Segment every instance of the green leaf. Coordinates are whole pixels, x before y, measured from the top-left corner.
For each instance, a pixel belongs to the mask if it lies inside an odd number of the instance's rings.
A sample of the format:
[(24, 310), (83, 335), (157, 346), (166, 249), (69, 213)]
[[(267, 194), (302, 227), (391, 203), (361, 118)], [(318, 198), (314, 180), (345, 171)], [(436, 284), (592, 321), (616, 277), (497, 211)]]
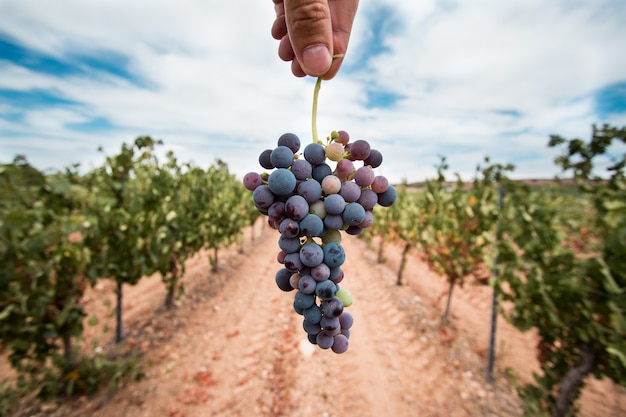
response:
[(56, 316), (56, 320), (55, 320), (57, 327), (61, 327), (66, 324), (66, 322), (68, 319), (74, 308), (74, 304), (73, 302), (69, 302), (64, 305), (64, 306), (60, 313)]
[(626, 209), (626, 202), (622, 200), (615, 199), (613, 200), (603, 200), (602, 203), (603, 207), (609, 211), (622, 210)]
[(177, 217), (177, 213), (173, 210), (171, 211), (169, 211), (166, 216), (166, 221), (169, 222), (176, 218)]
[(623, 367), (626, 368), (626, 354), (622, 351), (619, 350), (612, 347), (609, 347), (606, 349), (609, 354), (618, 358)]
[(599, 258), (595, 258), (595, 262), (598, 267), (598, 272), (601, 274), (604, 288), (609, 294), (619, 295), (624, 293), (624, 289), (620, 288), (616, 282), (612, 274), (610, 269), (603, 259)]
[(3, 309), (4, 310), (0, 311), (0, 320), (6, 320), (10, 315), (13, 310), (14, 310), (15, 306), (16, 305), (11, 304)]

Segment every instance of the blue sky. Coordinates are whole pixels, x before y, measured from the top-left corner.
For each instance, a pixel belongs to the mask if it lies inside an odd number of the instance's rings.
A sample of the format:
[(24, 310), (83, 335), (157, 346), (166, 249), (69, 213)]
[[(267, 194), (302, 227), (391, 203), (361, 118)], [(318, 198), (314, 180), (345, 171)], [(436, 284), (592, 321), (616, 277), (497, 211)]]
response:
[[(314, 80), (293, 78), (288, 65), (277, 58), (277, 42), (269, 35), (274, 16), (272, 1), (246, 0), (227, 2), (186, 0), (171, 2), (104, 0), (26, 0), (3, 0), (0, 4), (0, 161), (7, 162), (22, 153), (37, 167), (59, 169), (79, 162), (85, 170), (102, 164), (101, 146), (110, 155), (141, 134), (164, 140), (163, 154), (171, 148), (181, 160), (205, 167), (220, 157), (238, 176), (260, 168), (256, 160), (261, 150), (272, 147), (283, 132), (295, 132), (305, 145), (311, 139), (311, 108)], [(626, 57), (624, 53), (626, 10), (622, 0), (573, 1), (506, 0), (444, 1), (383, 0), (361, 2), (344, 67), (336, 78), (321, 85), (318, 121), (320, 134), (342, 129), (355, 138), (366, 139), (386, 157), (378, 171), (393, 181), (415, 181), (434, 176), (439, 155), (446, 155), (452, 169), (468, 178), (486, 155), (496, 162), (516, 164), (516, 177), (550, 177), (559, 172), (552, 161), (556, 153), (546, 147), (550, 134), (588, 138), (593, 122), (626, 125)]]

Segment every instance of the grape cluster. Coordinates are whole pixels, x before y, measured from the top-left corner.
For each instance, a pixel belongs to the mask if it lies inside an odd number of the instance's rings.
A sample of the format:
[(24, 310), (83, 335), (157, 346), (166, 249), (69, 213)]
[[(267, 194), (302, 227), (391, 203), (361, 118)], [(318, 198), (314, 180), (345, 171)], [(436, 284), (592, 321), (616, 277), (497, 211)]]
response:
[(303, 317), (303, 326), (309, 341), (323, 349), (330, 349), (336, 353), (347, 351), (353, 316), (343, 309), (353, 302), (349, 291), (339, 286), (345, 276), (341, 268), (346, 256), (341, 243), (341, 230), (350, 235), (357, 235), (374, 222), (373, 211), (376, 204), (387, 207), (395, 203), (397, 192), (384, 176), (376, 175), (374, 169), (382, 164), (382, 154), (362, 139), (351, 142), (347, 131), (332, 132), (325, 144), (314, 142), (306, 146), (300, 155), (301, 140), (294, 134), (286, 133), (279, 137), (277, 148), (264, 150), (259, 157), (260, 166), (272, 173), (250, 172), (244, 176), (243, 184), (252, 194), (255, 206), (262, 214), (267, 215), (269, 225), (280, 232), (278, 262), (284, 266), (276, 273), (275, 280), (279, 288), (286, 292), (296, 290), (293, 306), (295, 311)]

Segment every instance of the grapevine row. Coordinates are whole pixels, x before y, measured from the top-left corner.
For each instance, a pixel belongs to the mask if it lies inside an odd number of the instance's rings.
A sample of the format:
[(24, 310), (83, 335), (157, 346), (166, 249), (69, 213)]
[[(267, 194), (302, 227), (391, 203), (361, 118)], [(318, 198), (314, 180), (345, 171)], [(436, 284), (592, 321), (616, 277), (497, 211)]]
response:
[(9, 352), (10, 363), (23, 379), (38, 386), (40, 395), (44, 397), (78, 390), (77, 384), (87, 378), (66, 377), (85, 370), (74, 342), (82, 333), (86, 313), (81, 304), (84, 291), (102, 277), (112, 280), (117, 284), (117, 318), (116, 341), (122, 340), (122, 284), (136, 285), (142, 277), (159, 273), (167, 289), (165, 304), (169, 309), (182, 288), (181, 280), (187, 259), (202, 250), (211, 250), (213, 267), (217, 268), (217, 250), (237, 238), (245, 227), (252, 224), (258, 215), (253, 205), (245, 196), (245, 189), (223, 162), (218, 160), (207, 170), (177, 160), (172, 152), (168, 153), (164, 162), (156, 158), (155, 149), (160, 143), (149, 137), (138, 137), (132, 145), (124, 144), (118, 154), (107, 157), (103, 165), (82, 175), (74, 167), (63, 172), (44, 173), (32, 167), (24, 157), (17, 157), (13, 163), (0, 166), (0, 255), (3, 267), (0, 273), (0, 348)]
[[(482, 272), (494, 268), (496, 273), (489, 281), (499, 299), (509, 303), (513, 307), (499, 312), (522, 332), (534, 328), (539, 337), (538, 356), (541, 372), (536, 374), (533, 382), (518, 386), (518, 391), (526, 405), (525, 416), (574, 416), (577, 412), (575, 402), (584, 387), (587, 376), (606, 377), (619, 385), (626, 385), (626, 220), (626, 155), (622, 152), (626, 139), (626, 130), (605, 125), (601, 127), (594, 126), (590, 141), (552, 136), (548, 146), (560, 148), (563, 152), (555, 161), (574, 181), (574, 185), (534, 186), (507, 178), (513, 166), (486, 163), (477, 168), (475, 178), (469, 183), (447, 181), (444, 174), (447, 165), (443, 159), (436, 179), (428, 180), (420, 192), (399, 186), (397, 204), (380, 214), (367, 239), (377, 236), (380, 243), (392, 241), (405, 246), (397, 283), (402, 285), (402, 273), (407, 253), (416, 247), (428, 264), (449, 282), (448, 301), (442, 322), (447, 322), (453, 286), (473, 275), (482, 279), (490, 277)], [(605, 172), (596, 172), (599, 166), (608, 166)], [(498, 199), (499, 192), (504, 196), (501, 209)]]

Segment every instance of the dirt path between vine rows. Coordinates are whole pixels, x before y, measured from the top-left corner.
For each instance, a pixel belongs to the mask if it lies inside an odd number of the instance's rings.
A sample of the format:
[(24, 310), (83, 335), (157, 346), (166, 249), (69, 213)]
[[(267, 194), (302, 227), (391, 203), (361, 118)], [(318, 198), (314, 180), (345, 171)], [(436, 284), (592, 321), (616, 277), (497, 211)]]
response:
[[(355, 302), (348, 310), (355, 316), (348, 353), (338, 355), (309, 344), (301, 326), (302, 318), (292, 310), (293, 293), (282, 293), (275, 285), (277, 234), (262, 225), (257, 228), (254, 240), (248, 237), (242, 246), (236, 245), (221, 253), (219, 272), (211, 273), (206, 256), (190, 260), (185, 278), (186, 291), (172, 312), (161, 311), (164, 291), (158, 277), (146, 278), (138, 286), (125, 289), (126, 343), (143, 350), (146, 379), (129, 383), (117, 390), (47, 408), (34, 416), (92, 416), (96, 417), (141, 416), (197, 417), (210, 416), (395, 417), (426, 416), (520, 416), (522, 408), (513, 386), (504, 375), (506, 367), (514, 367), (522, 380), (528, 380), (535, 364), (533, 335), (521, 334), (501, 321), (498, 326), (498, 353), (493, 383), (485, 375), (490, 293), (486, 287), (467, 286), (454, 294), (451, 324), (442, 330), (439, 325), (445, 281), (433, 274), (415, 255), (410, 259), (405, 274), (407, 284), (401, 288), (394, 284), (401, 249), (391, 246), (386, 251), (387, 263), (378, 265), (375, 255), (361, 238), (346, 237), (343, 242), (347, 255), (343, 286), (352, 292)], [(584, 398), (581, 417), (623, 415), (626, 410), (624, 390), (604, 383), (593, 385)], [(104, 300), (112, 300), (112, 287), (102, 283), (86, 298), (88, 311), (101, 316), (100, 326), (111, 322), (102, 306)]]

